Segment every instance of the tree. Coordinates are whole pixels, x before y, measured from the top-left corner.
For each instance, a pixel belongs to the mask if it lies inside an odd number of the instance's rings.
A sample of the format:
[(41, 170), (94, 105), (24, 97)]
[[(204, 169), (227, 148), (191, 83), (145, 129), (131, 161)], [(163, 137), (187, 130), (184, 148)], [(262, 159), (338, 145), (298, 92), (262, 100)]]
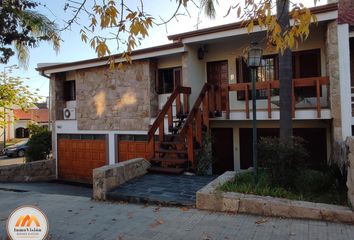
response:
[(0, 75), (0, 128), (6, 125), (8, 120), (6, 117), (9, 112), (12, 111), (13, 107), (16, 106), (24, 110), (30, 108), (33, 104), (33, 103), (37, 101), (36, 92), (34, 93), (30, 92), (27, 86), (23, 84), (23, 79), (6, 75), (2, 72)]
[(21, 65), (26, 66), (28, 59), (28, 48), (36, 48), (41, 41), (52, 41), (54, 50), (58, 51), (60, 44), (60, 37), (56, 25), (45, 16), (33, 10), (38, 7), (38, 3), (27, 0), (0, 0), (1, 7), (0, 8), (0, 63), (6, 64), (10, 58), (15, 54), (14, 48), (16, 49), (19, 62)]

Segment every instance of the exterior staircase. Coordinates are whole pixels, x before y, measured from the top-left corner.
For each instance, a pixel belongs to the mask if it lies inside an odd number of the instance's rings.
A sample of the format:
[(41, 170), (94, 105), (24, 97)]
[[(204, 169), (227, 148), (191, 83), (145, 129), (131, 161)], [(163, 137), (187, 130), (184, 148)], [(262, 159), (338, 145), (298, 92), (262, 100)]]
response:
[[(205, 84), (200, 93), (191, 110), (189, 110), (189, 96), (191, 92), (191, 88), (179, 86), (175, 89), (150, 128), (149, 133), (149, 141), (151, 148), (152, 155), (150, 159), (152, 166), (148, 171), (155, 172), (175, 174), (180, 174), (187, 170), (192, 171), (196, 169), (195, 152), (202, 145), (202, 131), (209, 131), (209, 117), (219, 116), (221, 107), (216, 106), (215, 102), (220, 102), (217, 96), (221, 97), (221, 90), (218, 91), (220, 94), (216, 94), (215, 87), (209, 84)], [(175, 116), (173, 116), (173, 105), (176, 106)], [(166, 116), (168, 125), (166, 129), (165, 128)], [(183, 97), (183, 102), (180, 101)], [(164, 132), (167, 128), (167, 133)]]

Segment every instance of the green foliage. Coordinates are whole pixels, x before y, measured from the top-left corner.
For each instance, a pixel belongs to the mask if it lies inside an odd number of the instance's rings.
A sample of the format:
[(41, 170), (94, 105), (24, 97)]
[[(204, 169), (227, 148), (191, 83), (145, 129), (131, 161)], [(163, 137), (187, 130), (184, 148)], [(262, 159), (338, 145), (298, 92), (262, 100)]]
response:
[(302, 138), (294, 137), (290, 140), (285, 142), (278, 139), (280, 138), (270, 137), (268, 138), (261, 138), (261, 139), (258, 145), (259, 162), (260, 166), (264, 168), (269, 170), (270, 175), (272, 184), (288, 188), (289, 187), (293, 187), (294, 183), (294, 179), (298, 174), (300, 170), (306, 168), (306, 160), (308, 156), (308, 153), (304, 146), (305, 142)]
[(7, 63), (10, 57), (16, 54), (12, 48), (13, 43), (18, 53), (19, 63), (26, 64), (28, 59), (28, 48), (32, 48), (37, 47), (39, 42), (44, 41), (51, 41), (56, 51), (60, 45), (60, 38), (54, 22), (49, 20), (48, 18), (34, 11), (38, 6), (39, 4), (30, 0), (20, 0), (16, 1), (10, 0), (2, 0), (0, 10), (0, 63)]
[(48, 127), (46, 126), (41, 126), (37, 124), (33, 123), (29, 123), (31, 124), (27, 124), (29, 125), (27, 126), (29, 130), (31, 135), (35, 135), (44, 131), (48, 131)]
[(330, 187), (333, 179), (331, 175), (325, 172), (316, 170), (308, 169), (304, 169), (303, 171), (299, 171), (298, 175), (294, 178), (294, 185), (295, 189), (299, 192), (316, 192), (316, 193), (320, 192), (328, 187)]
[(247, 172), (237, 175), (234, 180), (230, 181), (219, 187), (217, 190), (227, 192), (237, 192), (241, 193), (275, 197), (306, 201), (325, 203), (331, 204), (346, 205), (348, 204), (347, 199), (347, 190), (345, 186), (339, 186), (335, 177), (330, 174), (327, 170), (323, 172), (310, 170), (309, 169), (305, 170), (302, 174), (296, 177), (297, 188), (287, 188), (273, 185), (271, 179), (270, 171), (263, 169), (259, 169), (259, 181), (255, 186), (253, 172)]
[(39, 131), (32, 135), (27, 145), (28, 145), (27, 154), (27, 160), (28, 162), (33, 161), (42, 160), (46, 159), (50, 152), (52, 147), (51, 134), (51, 132), (45, 129), (40, 131)]
[(264, 196), (269, 196), (294, 199), (297, 197), (294, 194), (281, 187), (276, 187), (272, 186), (269, 176), (265, 170), (259, 170), (259, 180), (257, 185), (254, 184), (254, 176), (253, 172), (248, 172), (237, 175), (234, 180), (226, 183), (220, 187), (220, 190), (227, 192), (238, 192), (242, 193), (259, 195)]
[(213, 161), (212, 150), (212, 139), (210, 135), (204, 131), (202, 133), (202, 145), (198, 152), (197, 153), (196, 157), (197, 161), (197, 165), (196, 174), (202, 176), (206, 175), (210, 175), (212, 174), (211, 167)]
[(13, 106), (16, 106), (24, 110), (26, 110), (34, 105), (32, 104), (37, 101), (37, 92), (31, 93), (28, 86), (24, 85), (23, 79), (19, 77), (13, 77), (8, 75), (3, 75), (3, 73), (0, 73), (0, 128), (6, 124), (5, 120), (6, 112), (11, 111)]

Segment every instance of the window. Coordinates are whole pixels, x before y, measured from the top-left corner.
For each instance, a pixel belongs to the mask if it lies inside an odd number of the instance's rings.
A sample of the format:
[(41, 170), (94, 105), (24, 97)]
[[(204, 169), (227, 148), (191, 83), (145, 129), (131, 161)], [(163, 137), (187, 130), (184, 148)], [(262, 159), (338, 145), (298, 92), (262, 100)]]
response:
[(176, 87), (181, 85), (181, 68), (167, 68), (165, 69), (158, 69), (158, 74), (157, 93), (160, 94), (172, 93), (173, 91)]
[(64, 84), (64, 100), (67, 101), (72, 101), (76, 100), (76, 87), (75, 80), (71, 80), (69, 81), (65, 81)]
[[(262, 63), (261, 61), (261, 65), (257, 70), (258, 82), (266, 82), (273, 81), (277, 79), (277, 71), (278, 67), (277, 56), (275, 55), (271, 55), (267, 56), (263, 56)], [(240, 83), (251, 82), (250, 73), (250, 72), (246, 63), (244, 59), (243, 58), (239, 58), (236, 65), (237, 67), (237, 82)], [(262, 99), (267, 98), (267, 90), (257, 90), (257, 99)], [(238, 100), (243, 100), (245, 99), (244, 92), (238, 92)], [(249, 93), (249, 97), (251, 100), (251, 90)], [(274, 95), (275, 93), (271, 94)]]

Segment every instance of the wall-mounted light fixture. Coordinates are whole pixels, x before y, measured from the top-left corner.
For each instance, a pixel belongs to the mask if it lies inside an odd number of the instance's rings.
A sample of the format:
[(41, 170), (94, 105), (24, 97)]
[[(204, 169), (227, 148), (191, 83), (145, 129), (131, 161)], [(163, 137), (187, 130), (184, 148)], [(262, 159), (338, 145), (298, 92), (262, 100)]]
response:
[(204, 58), (204, 56), (205, 52), (204, 47), (199, 47), (197, 52), (198, 56), (199, 61), (200, 60), (203, 60)]

